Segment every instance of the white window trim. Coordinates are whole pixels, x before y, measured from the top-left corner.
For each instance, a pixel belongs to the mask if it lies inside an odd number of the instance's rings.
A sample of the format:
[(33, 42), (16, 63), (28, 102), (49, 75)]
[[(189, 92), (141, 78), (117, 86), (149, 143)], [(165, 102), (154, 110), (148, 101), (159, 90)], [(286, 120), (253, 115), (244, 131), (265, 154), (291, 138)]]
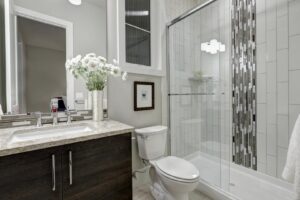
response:
[(12, 95), (11, 90), (12, 86), (11, 79), (12, 70), (11, 72), (12, 66), (12, 62), (11, 58), (12, 54), (11, 45), (11, 40), (12, 40), (10, 32), (11, 32), (11, 20), (12, 20), (10, 16), (11, 14), (11, 3), (9, 0), (5, 0), (4, 4), (5, 8), (5, 35), (6, 61), (6, 96), (7, 112), (11, 112), (12, 110)]
[(155, 2), (150, 0), (151, 6), (150, 4), (151, 27), (151, 66), (140, 65), (126, 62), (126, 33), (125, 10), (125, 0), (118, 0), (118, 15), (119, 15), (118, 19), (119, 21), (117, 22), (118, 26), (119, 40), (117, 41), (118, 45), (118, 58), (120, 65), (123, 69), (129, 73), (148, 75), (157, 76), (165, 76), (161, 66), (160, 58), (158, 49), (160, 48), (158, 44), (160, 44), (160, 30), (158, 24), (157, 16), (155, 12), (157, 10)]

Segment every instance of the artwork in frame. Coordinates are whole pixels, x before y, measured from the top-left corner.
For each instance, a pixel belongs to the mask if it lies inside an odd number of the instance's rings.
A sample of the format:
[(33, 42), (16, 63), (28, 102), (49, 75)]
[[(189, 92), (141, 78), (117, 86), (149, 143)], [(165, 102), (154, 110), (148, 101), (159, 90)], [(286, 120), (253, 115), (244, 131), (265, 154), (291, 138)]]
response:
[(154, 85), (156, 85), (152, 82), (140, 82), (136, 81), (135, 83), (134, 81), (134, 111), (153, 110), (155, 107), (155, 89)]

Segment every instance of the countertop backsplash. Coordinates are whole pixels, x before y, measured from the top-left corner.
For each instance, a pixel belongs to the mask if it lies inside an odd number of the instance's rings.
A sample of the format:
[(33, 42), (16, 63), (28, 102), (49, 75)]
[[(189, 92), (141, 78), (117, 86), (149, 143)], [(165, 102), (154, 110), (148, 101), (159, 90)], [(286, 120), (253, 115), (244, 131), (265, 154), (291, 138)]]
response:
[[(28, 114), (8, 115), (6, 115), (0, 116), (0, 129), (8, 128), (13, 127), (27, 126), (36, 125), (37, 123), (37, 119), (34, 113), (28, 113)], [(76, 111), (71, 111), (71, 113), (72, 121), (76, 121), (91, 120), (92, 118), (92, 110), (80, 110)], [(51, 114), (52, 113), (42, 113), (42, 124), (51, 124), (53, 121)], [(66, 112), (59, 112), (58, 115), (58, 122), (65, 122), (67, 121), (67, 117), (65, 113)]]

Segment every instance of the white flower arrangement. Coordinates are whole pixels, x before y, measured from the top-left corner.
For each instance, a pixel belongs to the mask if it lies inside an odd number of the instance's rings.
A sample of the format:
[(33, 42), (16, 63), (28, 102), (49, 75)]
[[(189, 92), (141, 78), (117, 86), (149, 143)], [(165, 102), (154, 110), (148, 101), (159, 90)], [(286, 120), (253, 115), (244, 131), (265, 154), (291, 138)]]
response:
[(80, 77), (84, 79), (88, 90), (90, 91), (97, 90), (103, 90), (107, 83), (108, 76), (111, 75), (117, 77), (122, 77), (122, 80), (126, 80), (127, 74), (127, 72), (122, 71), (120, 67), (118, 66), (118, 62), (114, 59), (112, 64), (107, 63), (107, 59), (103, 57), (99, 56), (97, 57), (95, 53), (90, 53), (83, 57), (79, 55), (74, 58), (67, 60), (66, 65), (66, 69), (70, 71), (74, 76), (76, 78)]

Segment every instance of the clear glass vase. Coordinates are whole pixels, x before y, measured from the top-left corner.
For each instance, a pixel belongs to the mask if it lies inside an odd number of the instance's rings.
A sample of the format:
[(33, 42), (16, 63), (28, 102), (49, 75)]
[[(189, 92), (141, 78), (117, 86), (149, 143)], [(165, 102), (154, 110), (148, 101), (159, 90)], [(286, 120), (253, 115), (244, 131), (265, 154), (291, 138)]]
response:
[(98, 90), (94, 90), (93, 93), (93, 120), (97, 122), (102, 121), (103, 119), (103, 91)]
[(92, 91), (88, 91), (87, 105), (87, 109), (90, 110), (94, 109), (93, 108), (92, 106), (93, 104), (93, 92)]

